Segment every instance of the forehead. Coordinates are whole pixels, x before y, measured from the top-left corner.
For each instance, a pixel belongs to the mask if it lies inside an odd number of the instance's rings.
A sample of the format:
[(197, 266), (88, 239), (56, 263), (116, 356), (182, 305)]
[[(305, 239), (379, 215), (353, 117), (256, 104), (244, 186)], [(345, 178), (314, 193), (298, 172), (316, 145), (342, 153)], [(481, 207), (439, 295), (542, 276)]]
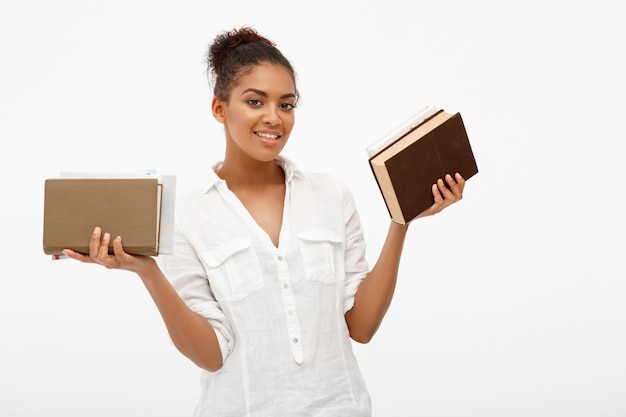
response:
[(296, 93), (295, 81), (292, 74), (288, 69), (281, 65), (267, 63), (263, 63), (250, 68), (239, 77), (234, 86), (234, 90), (244, 90), (250, 88), (261, 90), (268, 93), (273, 92), (278, 92), (282, 95), (288, 93)]

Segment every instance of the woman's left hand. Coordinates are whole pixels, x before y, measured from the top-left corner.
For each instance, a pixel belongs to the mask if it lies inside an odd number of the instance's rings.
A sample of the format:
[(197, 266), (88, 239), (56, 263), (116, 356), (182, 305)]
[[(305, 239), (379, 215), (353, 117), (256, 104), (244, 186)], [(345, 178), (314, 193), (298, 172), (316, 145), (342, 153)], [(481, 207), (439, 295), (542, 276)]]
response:
[(445, 184), (443, 179), (438, 179), (437, 183), (432, 185), (432, 190), (434, 198), (434, 204), (419, 215), (416, 218), (424, 217), (436, 214), (440, 212), (445, 208), (457, 202), (462, 199), (465, 180), (459, 173), (455, 173), (454, 179), (449, 173), (445, 177)]

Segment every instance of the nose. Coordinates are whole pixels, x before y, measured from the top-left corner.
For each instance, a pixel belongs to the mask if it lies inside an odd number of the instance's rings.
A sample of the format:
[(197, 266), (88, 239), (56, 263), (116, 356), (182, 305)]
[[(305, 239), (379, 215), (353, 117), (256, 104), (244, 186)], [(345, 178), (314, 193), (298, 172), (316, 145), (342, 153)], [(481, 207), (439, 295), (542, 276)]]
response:
[(281, 120), (279, 114), (278, 108), (275, 106), (266, 106), (263, 118), (263, 122), (269, 125), (277, 125), (281, 123)]

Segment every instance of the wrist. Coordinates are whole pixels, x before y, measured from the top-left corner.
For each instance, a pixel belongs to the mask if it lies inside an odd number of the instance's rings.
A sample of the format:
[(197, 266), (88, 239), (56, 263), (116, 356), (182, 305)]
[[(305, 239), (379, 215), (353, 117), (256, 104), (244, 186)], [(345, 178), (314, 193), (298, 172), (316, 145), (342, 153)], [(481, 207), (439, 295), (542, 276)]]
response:
[(137, 269), (134, 271), (143, 281), (147, 281), (151, 280), (156, 276), (157, 276), (160, 271), (155, 259), (150, 256), (144, 256), (139, 265), (137, 265)]
[(390, 230), (395, 230), (405, 233), (408, 231), (409, 223), (405, 223), (403, 224), (392, 220), (391, 224), (390, 225)]

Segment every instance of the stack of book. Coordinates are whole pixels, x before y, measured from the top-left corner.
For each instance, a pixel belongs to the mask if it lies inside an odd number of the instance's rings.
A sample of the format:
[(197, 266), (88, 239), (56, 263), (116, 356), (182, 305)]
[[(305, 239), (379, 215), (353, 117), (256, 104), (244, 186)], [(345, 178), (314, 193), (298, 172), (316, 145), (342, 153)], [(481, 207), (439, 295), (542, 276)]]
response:
[[(58, 178), (45, 179), (43, 237), (43, 250), (45, 254), (56, 256), (60, 255), (63, 249), (70, 249), (82, 253), (88, 253), (90, 237), (96, 225), (113, 237), (121, 236), (125, 251), (132, 254), (154, 256), (165, 253), (171, 253), (173, 246), (173, 232), (175, 197), (175, 177), (167, 175), (120, 176), (101, 174), (65, 174)], [(108, 251), (112, 253), (112, 242)]]
[(477, 173), (478, 169), (460, 113), (448, 113), (434, 106), (427, 106), (379, 140), (366, 148), (370, 166), (381, 192), (392, 220), (401, 224), (407, 224), (434, 203), (432, 187), (439, 178), (444, 179), (445, 175), (460, 173), (466, 181)]

